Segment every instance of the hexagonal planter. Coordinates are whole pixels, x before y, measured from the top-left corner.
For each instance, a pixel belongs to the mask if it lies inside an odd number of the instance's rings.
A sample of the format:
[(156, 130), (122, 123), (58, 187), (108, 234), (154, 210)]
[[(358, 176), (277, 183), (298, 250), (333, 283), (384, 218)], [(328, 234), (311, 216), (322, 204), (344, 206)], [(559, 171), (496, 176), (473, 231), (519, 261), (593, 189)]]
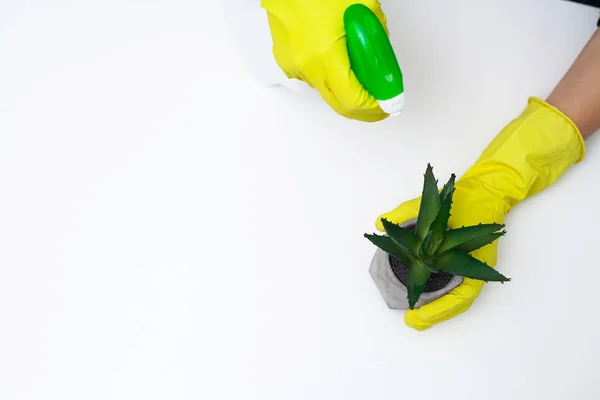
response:
[[(388, 308), (396, 310), (405, 310), (409, 309), (408, 298), (408, 291), (405, 284), (408, 267), (403, 263), (382, 250), (377, 248), (370, 266), (369, 271), (376, 285)], [(433, 274), (428, 282), (424, 290), (415, 306), (417, 308), (433, 301), (448, 293), (461, 284), (463, 280), (462, 276), (457, 276), (446, 273)], [(411, 231), (415, 228), (415, 220), (411, 220), (401, 225)]]

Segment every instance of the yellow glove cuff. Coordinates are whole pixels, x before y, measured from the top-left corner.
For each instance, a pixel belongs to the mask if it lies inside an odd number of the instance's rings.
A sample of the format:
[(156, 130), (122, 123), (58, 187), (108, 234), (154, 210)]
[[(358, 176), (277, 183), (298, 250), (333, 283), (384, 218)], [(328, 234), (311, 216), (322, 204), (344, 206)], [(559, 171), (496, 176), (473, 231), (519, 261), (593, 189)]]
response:
[(483, 152), (475, 164), (460, 178), (465, 184), (481, 186), (494, 197), (502, 200), (504, 213), (508, 213), (512, 207), (522, 200), (539, 192), (554, 183), (570, 166), (583, 160), (585, 153), (584, 140), (576, 125), (562, 112), (539, 98), (531, 97), (521, 115), (506, 126), (496, 137)]

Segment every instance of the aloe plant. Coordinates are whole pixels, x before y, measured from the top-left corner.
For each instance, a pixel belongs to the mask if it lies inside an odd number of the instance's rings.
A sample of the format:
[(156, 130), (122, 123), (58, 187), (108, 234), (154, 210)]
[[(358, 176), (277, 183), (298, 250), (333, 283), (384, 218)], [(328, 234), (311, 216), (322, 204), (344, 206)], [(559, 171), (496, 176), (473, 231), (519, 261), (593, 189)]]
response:
[(386, 235), (368, 234), (363, 235), (375, 245), (408, 266), (407, 285), (409, 307), (413, 309), (432, 274), (442, 271), (455, 275), (485, 281), (505, 282), (510, 280), (493, 268), (473, 257), (469, 253), (494, 242), (506, 233), (503, 224), (481, 224), (449, 230), (448, 225), (455, 188), (455, 177), (453, 173), (440, 192), (432, 167), (428, 163), (424, 178), (424, 182), (419, 211), (414, 232), (386, 219), (381, 219)]

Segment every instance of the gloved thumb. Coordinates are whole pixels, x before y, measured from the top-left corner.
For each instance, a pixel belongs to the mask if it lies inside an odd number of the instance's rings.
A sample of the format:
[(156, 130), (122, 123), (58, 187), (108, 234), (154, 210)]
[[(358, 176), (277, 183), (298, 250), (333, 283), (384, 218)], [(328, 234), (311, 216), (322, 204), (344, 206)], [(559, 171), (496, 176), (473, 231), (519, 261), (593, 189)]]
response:
[(414, 199), (404, 202), (394, 209), (383, 214), (378, 217), (375, 224), (377, 229), (382, 232), (384, 231), (383, 225), (381, 221), (382, 219), (386, 219), (390, 222), (397, 224), (402, 224), (411, 220), (417, 218), (419, 210), (420, 202), (421, 198), (419, 197)]

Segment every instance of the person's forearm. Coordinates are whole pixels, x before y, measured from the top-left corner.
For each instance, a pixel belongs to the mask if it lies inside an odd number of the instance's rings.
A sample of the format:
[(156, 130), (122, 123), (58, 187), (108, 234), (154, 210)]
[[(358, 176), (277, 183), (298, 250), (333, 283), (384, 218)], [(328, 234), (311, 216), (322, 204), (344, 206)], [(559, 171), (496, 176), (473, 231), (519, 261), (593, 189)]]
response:
[(554, 89), (546, 101), (560, 110), (565, 114), (576, 124), (584, 138), (588, 137), (600, 128), (600, 29), (597, 29), (565, 75)]

